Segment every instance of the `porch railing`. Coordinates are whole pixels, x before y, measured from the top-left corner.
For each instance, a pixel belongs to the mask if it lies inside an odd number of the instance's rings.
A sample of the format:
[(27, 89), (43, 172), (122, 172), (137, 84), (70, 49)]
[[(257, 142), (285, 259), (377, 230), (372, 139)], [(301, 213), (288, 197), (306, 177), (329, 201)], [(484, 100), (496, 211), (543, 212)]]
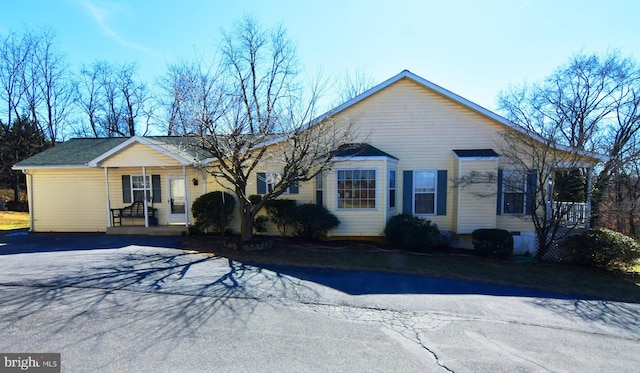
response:
[(560, 219), (562, 226), (573, 227), (588, 227), (590, 217), (587, 203), (569, 202), (551, 202), (551, 211), (555, 212), (558, 211), (562, 212)]

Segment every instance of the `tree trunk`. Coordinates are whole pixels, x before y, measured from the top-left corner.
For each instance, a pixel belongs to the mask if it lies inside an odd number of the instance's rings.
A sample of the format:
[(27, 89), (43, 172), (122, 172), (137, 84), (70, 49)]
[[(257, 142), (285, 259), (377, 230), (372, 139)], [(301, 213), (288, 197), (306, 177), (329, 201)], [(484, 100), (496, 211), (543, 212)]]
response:
[(241, 225), (240, 240), (243, 242), (251, 241), (253, 237), (253, 216), (250, 205), (242, 202), (240, 204), (240, 211)]

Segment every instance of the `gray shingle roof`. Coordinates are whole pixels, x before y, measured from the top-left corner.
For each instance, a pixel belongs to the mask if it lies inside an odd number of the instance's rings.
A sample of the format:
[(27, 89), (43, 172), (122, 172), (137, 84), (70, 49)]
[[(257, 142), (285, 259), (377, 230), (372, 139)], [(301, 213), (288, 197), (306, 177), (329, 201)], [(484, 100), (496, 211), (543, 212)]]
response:
[(357, 143), (353, 144), (345, 144), (340, 146), (336, 151), (334, 155), (340, 157), (372, 157), (381, 156), (390, 158), (398, 160), (398, 158), (391, 155), (369, 144), (365, 143)]
[[(14, 167), (18, 169), (31, 167), (80, 166), (86, 166), (91, 161), (129, 140), (129, 138), (75, 138), (59, 144), (53, 147), (17, 163)], [(201, 160), (210, 156), (203, 151), (195, 147), (190, 145), (188, 138), (182, 137), (158, 136), (152, 136), (143, 138), (152, 144), (168, 152), (187, 159), (196, 160)]]
[(85, 165), (91, 160), (99, 156), (127, 140), (127, 138), (74, 138), (62, 143), (59, 143), (55, 146), (33, 156), (19, 162), (14, 167), (21, 168), (29, 166), (80, 166)]
[(484, 157), (498, 157), (499, 155), (492, 149), (467, 149), (463, 150), (453, 150), (456, 155), (461, 158)]

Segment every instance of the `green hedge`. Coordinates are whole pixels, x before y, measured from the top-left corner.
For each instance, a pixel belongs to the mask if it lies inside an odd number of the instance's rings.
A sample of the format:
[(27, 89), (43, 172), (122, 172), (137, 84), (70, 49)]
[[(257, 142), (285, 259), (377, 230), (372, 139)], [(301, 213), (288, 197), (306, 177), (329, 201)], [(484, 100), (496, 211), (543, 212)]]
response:
[(413, 251), (422, 252), (427, 252), (440, 246), (442, 241), (440, 232), (436, 224), (432, 224), (431, 221), (409, 214), (399, 214), (390, 218), (386, 225), (383, 233), (388, 243), (393, 246)]
[(481, 254), (485, 255), (494, 256), (500, 258), (507, 258), (513, 253), (514, 247), (514, 240), (512, 234), (508, 231), (500, 229), (479, 229), (472, 232), (472, 241), (475, 250)]
[(635, 265), (640, 257), (640, 245), (632, 238), (620, 233), (604, 228), (592, 229), (585, 233), (580, 235), (575, 235), (567, 237), (562, 244), (565, 250), (563, 261), (576, 264), (606, 269), (613, 269), (626, 268)]
[(203, 194), (193, 202), (192, 209), (192, 213), (195, 220), (195, 224), (197, 228), (202, 230), (212, 228), (214, 232), (224, 235), (232, 219), (235, 203), (235, 197), (229, 193), (218, 191)]

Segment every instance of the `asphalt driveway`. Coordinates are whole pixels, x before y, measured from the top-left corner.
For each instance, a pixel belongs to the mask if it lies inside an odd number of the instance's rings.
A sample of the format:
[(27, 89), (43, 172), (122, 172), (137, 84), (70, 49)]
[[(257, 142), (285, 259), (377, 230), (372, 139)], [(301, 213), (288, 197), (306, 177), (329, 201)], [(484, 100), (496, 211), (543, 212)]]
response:
[(525, 371), (635, 371), (640, 362), (640, 305), (634, 304), (567, 298), (552, 294), (414, 276), (283, 267), (263, 268), (180, 250), (181, 237), (125, 237), (96, 234), (27, 234), (0, 238), (0, 352), (61, 352), (64, 372), (97, 371), (186, 371)]

